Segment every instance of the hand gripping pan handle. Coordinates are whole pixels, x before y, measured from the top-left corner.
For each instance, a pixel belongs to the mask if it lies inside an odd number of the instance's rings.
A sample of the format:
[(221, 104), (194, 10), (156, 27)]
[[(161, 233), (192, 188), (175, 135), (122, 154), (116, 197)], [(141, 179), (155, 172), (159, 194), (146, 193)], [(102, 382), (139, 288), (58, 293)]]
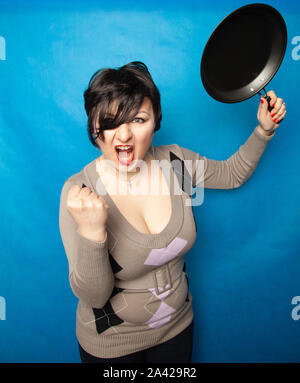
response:
[(266, 99), (268, 103), (268, 111), (271, 112), (273, 108), (270, 103), (271, 99), (271, 98), (269, 95), (268, 96), (266, 91), (264, 87), (263, 89), (265, 93), (265, 96), (264, 96), (259, 92), (258, 92), (261, 97)]

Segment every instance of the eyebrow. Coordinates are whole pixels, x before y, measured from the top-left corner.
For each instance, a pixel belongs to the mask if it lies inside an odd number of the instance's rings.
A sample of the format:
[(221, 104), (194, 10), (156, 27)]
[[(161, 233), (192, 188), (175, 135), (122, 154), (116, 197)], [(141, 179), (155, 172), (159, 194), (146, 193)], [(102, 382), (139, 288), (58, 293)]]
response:
[[(114, 118), (116, 116), (110, 113), (106, 113), (105, 116), (105, 118), (110, 118), (110, 117)], [(150, 113), (144, 110), (140, 110), (136, 115), (138, 115), (140, 113), (144, 113), (148, 115), (149, 116), (151, 116)]]

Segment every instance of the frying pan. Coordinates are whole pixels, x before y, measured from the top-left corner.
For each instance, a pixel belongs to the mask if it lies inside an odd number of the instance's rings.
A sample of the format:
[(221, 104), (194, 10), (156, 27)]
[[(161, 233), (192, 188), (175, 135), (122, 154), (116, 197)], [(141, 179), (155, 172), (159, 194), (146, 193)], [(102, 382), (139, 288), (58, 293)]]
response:
[[(268, 108), (271, 112), (270, 98), (267, 94), (265, 87), (271, 80), (279, 68), (285, 54), (287, 42), (287, 30), (285, 22), (280, 13), (274, 7), (264, 4), (256, 3), (241, 7), (230, 14), (217, 26), (211, 35), (204, 49), (201, 61), (201, 76), (202, 82), (208, 94), (217, 100), (226, 103), (233, 103), (243, 101), (258, 93), (268, 101)], [(260, 90), (265, 91), (265, 96), (261, 95)]]

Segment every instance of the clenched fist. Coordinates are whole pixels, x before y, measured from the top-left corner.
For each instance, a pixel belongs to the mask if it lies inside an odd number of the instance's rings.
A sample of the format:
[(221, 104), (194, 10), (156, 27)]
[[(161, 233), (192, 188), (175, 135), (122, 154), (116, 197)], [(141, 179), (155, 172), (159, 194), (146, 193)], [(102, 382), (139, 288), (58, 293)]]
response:
[(78, 185), (73, 185), (68, 192), (66, 205), (68, 210), (77, 224), (78, 226), (78, 232), (85, 237), (94, 241), (101, 242), (105, 240), (106, 236), (106, 223), (108, 215), (108, 209), (109, 207), (103, 197), (100, 196), (91, 191), (90, 187), (84, 187), (82, 188)]

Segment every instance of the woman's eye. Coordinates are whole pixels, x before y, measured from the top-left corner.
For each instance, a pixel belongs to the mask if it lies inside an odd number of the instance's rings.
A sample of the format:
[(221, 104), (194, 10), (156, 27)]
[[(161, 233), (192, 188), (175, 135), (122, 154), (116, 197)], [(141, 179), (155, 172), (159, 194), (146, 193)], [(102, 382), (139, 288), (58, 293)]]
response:
[(133, 122), (142, 123), (145, 121), (143, 118), (135, 118), (133, 121)]

